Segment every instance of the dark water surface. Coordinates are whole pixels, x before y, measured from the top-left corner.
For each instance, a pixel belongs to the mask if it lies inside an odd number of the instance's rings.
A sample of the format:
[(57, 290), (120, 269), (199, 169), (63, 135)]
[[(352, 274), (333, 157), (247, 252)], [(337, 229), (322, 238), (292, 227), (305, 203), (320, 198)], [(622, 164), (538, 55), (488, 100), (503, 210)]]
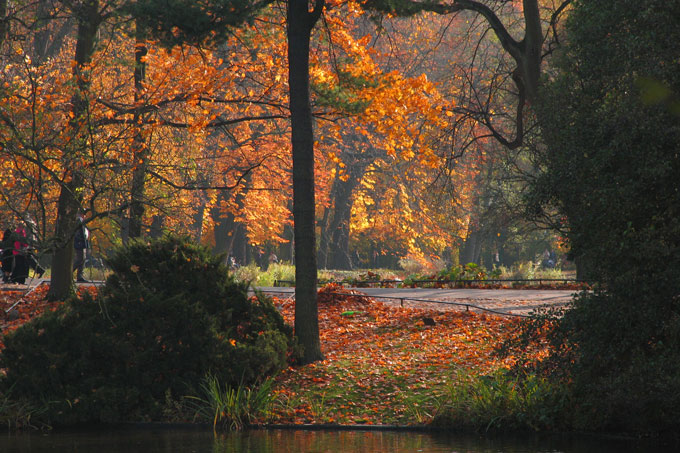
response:
[(0, 435), (0, 453), (34, 452), (152, 453), (181, 452), (212, 453), (335, 452), (403, 453), (407, 452), (514, 453), (560, 452), (571, 453), (611, 453), (656, 452), (672, 450), (629, 439), (605, 439), (590, 437), (559, 436), (541, 437), (532, 436), (490, 437), (398, 431), (328, 430), (253, 430), (245, 432), (223, 433), (216, 436), (209, 430), (179, 428), (147, 429), (119, 429), (67, 432), (8, 434)]

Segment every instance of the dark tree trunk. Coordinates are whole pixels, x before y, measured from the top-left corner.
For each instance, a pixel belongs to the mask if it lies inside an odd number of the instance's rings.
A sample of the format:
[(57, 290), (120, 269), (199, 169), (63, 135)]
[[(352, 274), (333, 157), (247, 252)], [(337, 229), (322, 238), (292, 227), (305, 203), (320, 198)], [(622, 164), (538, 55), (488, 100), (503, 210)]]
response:
[(233, 246), (234, 238), (235, 216), (230, 212), (224, 213), (220, 207), (229, 198), (230, 192), (226, 190), (222, 190), (218, 192), (217, 206), (211, 208), (210, 214), (214, 224), (214, 236), (215, 246), (213, 250), (215, 254), (230, 254)]
[(37, 29), (34, 35), (33, 44), (33, 64), (37, 66), (42, 64), (48, 59), (57, 55), (64, 43), (66, 36), (72, 31), (73, 21), (69, 18), (64, 20), (56, 19), (53, 15), (52, 10), (54, 1), (50, 0), (39, 0), (36, 15), (36, 25)]
[(459, 255), (459, 264), (464, 265), (471, 263), (480, 264), (480, 259), (482, 243), (482, 233), (478, 230), (473, 228), (469, 231)]
[(313, 141), (313, 127), (310, 100), (309, 77), (309, 53), (311, 32), (317, 21), (324, 6), (324, 0), (317, 0), (313, 12), (308, 11), (308, 0), (289, 0), (287, 11), (287, 25), (290, 103), (292, 138), (293, 170), (293, 210), (295, 230), (296, 283), (295, 332), (303, 349), (302, 362), (307, 364), (324, 358), (321, 352), (318, 323), (315, 218), (314, 150)]
[(8, 0), (0, 0), (0, 47), (4, 42), (7, 38), (9, 33), (10, 26), (9, 28), (9, 21), (7, 15), (7, 10)]
[[(328, 267), (328, 261), (330, 238), (330, 231), (329, 226), (332, 215), (334, 209), (333, 206), (329, 206), (325, 211), (322, 219), (319, 225), (320, 237), (318, 252), (318, 259), (317, 263), (320, 268), (327, 269)], [(334, 200), (334, 192), (332, 187), (331, 192), (331, 200)]]
[(160, 215), (154, 215), (150, 226), (149, 233), (149, 237), (153, 239), (157, 239), (161, 237), (163, 233), (164, 217)]
[(73, 239), (77, 224), (76, 216), (80, 207), (81, 199), (77, 194), (82, 186), (82, 179), (79, 172), (75, 171), (70, 181), (62, 186), (58, 201), (57, 221), (55, 229), (54, 252), (52, 256), (50, 286), (48, 296), (49, 300), (63, 300), (71, 293), (73, 282), (73, 267), (74, 252)]
[(352, 176), (345, 181), (338, 178), (334, 183), (335, 188), (337, 183), (337, 191), (335, 192), (332, 221), (330, 222), (329, 231), (330, 240), (328, 246), (328, 261), (331, 268), (336, 269), (347, 270), (352, 269), (352, 261), (350, 257), (349, 246), (349, 242), (351, 211), (353, 202), (352, 198), (352, 194), (358, 183), (358, 179)]
[(364, 175), (367, 168), (376, 158), (376, 150), (364, 139), (354, 133), (343, 136), (342, 144), (337, 145), (343, 147), (342, 158), (347, 172), (346, 177), (341, 177), (337, 171), (330, 193), (332, 205), (325, 211), (323, 222), (321, 226), (321, 236), (319, 258), (324, 268), (342, 269), (347, 270), (352, 269), (354, 264), (350, 252), (350, 225), (354, 192)]
[[(237, 222), (234, 214), (230, 212), (225, 213), (218, 207), (227, 202), (231, 195), (231, 191), (223, 190), (218, 193), (218, 206), (211, 209), (211, 216), (214, 222), (215, 248), (215, 253), (232, 254), (238, 263), (245, 263), (245, 258), (244, 247), (240, 245), (245, 243), (245, 235), (240, 233), (245, 227), (241, 223)], [(236, 195), (237, 210), (242, 211), (245, 207), (245, 193), (241, 192)], [(251, 180), (248, 174), (244, 179), (246, 185)]]
[[(134, 136), (133, 163), (133, 168), (130, 201), (128, 236), (131, 239), (142, 237), (143, 221), (145, 210), (145, 185), (149, 154), (149, 149), (145, 141), (140, 120), (141, 114), (135, 114), (134, 121), (137, 129)], [(144, 58), (147, 52), (145, 31), (137, 20), (136, 27), (135, 49), (134, 94), (135, 106), (142, 102), (146, 69)]]
[(194, 234), (194, 238), (197, 242), (201, 242), (203, 235), (203, 223), (205, 218), (206, 204), (204, 193), (200, 193), (200, 201), (196, 213), (192, 216), (193, 222), (191, 229), (193, 230)]
[(89, 0), (81, 3), (74, 12), (78, 22), (75, 61), (73, 73), (77, 88), (72, 100), (73, 121), (70, 125), (74, 139), (72, 147), (65, 156), (67, 173), (61, 186), (57, 209), (57, 220), (55, 229), (54, 252), (52, 260), (50, 289), (48, 295), (49, 300), (61, 300), (68, 296), (73, 287), (73, 274), (72, 270), (74, 253), (73, 240), (77, 224), (76, 215), (81, 206), (84, 183), (79, 161), (87, 146), (84, 125), (87, 120), (88, 104), (86, 93), (89, 88), (89, 76), (82, 73), (90, 62), (95, 48), (97, 33), (101, 19), (99, 12), (99, 1)]
[(352, 173), (349, 178), (345, 181), (337, 177), (334, 181), (331, 190), (332, 205), (324, 213), (319, 251), (319, 259), (322, 267), (336, 269), (352, 269), (352, 261), (349, 254), (349, 231), (352, 203), (352, 194), (360, 179)]

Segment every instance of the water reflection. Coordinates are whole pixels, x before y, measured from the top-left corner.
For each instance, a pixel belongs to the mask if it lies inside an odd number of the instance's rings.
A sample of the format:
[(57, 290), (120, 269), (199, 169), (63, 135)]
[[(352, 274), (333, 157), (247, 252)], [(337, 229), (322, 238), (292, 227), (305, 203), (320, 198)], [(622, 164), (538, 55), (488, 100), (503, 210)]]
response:
[(488, 438), (484, 437), (410, 432), (380, 431), (317, 431), (295, 430), (256, 430), (244, 432), (219, 434), (216, 438), (210, 430), (186, 429), (165, 429), (125, 429), (51, 433), (47, 435), (32, 433), (0, 436), (0, 453), (35, 452), (156, 453), (178, 452), (215, 453), (260, 453), (299, 452), (312, 453), (339, 452), (364, 453), (448, 452), (465, 453), (543, 453), (554, 452), (577, 453), (633, 453), (664, 450), (657, 445), (652, 448), (649, 444), (624, 440), (600, 439), (588, 437), (561, 436), (539, 437), (535, 436), (501, 437)]

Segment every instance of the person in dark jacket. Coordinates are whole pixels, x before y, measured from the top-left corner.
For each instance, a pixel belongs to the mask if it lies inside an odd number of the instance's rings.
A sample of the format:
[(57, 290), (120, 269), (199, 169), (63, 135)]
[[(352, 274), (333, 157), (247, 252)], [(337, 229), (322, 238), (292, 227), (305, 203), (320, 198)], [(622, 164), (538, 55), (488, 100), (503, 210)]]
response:
[(74, 238), (74, 248), (75, 254), (74, 259), (73, 270), (76, 271), (76, 281), (82, 283), (88, 282), (83, 275), (86, 253), (86, 249), (88, 248), (89, 232), (83, 222), (83, 218), (82, 214), (78, 214), (77, 221), (78, 219), (78, 224)]
[(14, 232), (14, 240), (12, 253), (13, 253), (14, 262), (11, 275), (11, 283), (25, 284), (29, 272), (28, 245), (24, 223), (19, 223)]
[(2, 279), (3, 283), (9, 283), (14, 263), (14, 256), (13, 252), (15, 239), (14, 234), (11, 228), (7, 228), (4, 232), (0, 246), (1, 267), (2, 271)]

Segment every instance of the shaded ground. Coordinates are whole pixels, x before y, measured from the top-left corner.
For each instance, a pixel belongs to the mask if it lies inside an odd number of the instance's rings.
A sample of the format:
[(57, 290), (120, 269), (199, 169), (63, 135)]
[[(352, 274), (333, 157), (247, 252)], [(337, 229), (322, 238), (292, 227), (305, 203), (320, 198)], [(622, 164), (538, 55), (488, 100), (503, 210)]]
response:
[[(277, 424), (335, 423), (348, 425), (361, 424), (420, 424), (430, 421), (452, 388), (459, 380), (490, 373), (499, 368), (513, 365), (513, 357), (500, 359), (494, 355), (494, 348), (504, 339), (512, 335), (521, 318), (461, 310), (461, 306), (434, 304), (429, 309), (430, 302), (416, 302), (420, 307), (414, 307), (407, 301), (401, 306), (397, 299), (384, 303), (336, 286), (323, 288), (319, 294), (319, 327), (324, 360), (302, 367), (291, 367), (276, 376), (274, 388), (276, 398), (271, 414), (259, 421), (264, 423)], [(10, 331), (32, 318), (59, 305), (44, 300), (48, 287), (43, 285), (31, 291), (1, 291), (0, 296), (0, 327), (3, 333)], [(273, 300), (288, 323), (294, 324), (294, 301), (289, 293)], [(441, 297), (455, 297), (455, 301), (468, 300), (477, 304), (500, 303), (493, 299), (477, 297), (468, 292), (466, 298), (439, 293)], [(510, 301), (503, 299), (504, 304), (526, 305), (526, 300)], [(545, 299), (535, 296), (533, 302), (546, 303)], [(90, 285), (79, 290), (96, 291), (94, 286)]]

